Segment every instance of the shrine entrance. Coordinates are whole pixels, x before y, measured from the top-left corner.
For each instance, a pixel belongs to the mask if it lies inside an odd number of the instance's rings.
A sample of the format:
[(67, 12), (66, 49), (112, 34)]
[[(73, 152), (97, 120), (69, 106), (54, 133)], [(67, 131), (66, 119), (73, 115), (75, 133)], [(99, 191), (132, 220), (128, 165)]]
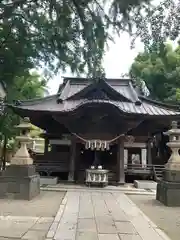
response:
[(99, 167), (97, 166), (102, 166), (102, 169), (106, 169), (110, 171), (108, 172), (116, 172), (117, 162), (117, 144), (113, 144), (109, 146), (109, 149), (104, 149), (104, 151), (92, 149), (86, 149), (84, 144), (80, 144), (80, 143), (75, 147), (77, 147), (77, 151), (76, 166), (76, 171), (75, 178), (78, 183), (85, 183), (86, 174), (86, 170), (91, 168), (92, 166), (96, 169)]

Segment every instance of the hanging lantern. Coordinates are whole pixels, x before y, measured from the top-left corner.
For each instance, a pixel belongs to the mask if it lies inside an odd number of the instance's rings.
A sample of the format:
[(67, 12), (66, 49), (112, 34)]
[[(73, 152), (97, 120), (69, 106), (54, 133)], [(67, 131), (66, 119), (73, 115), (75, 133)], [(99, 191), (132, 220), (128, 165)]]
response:
[(101, 148), (101, 141), (99, 139), (96, 144), (96, 149), (98, 152)]
[(108, 142), (106, 142), (106, 150), (110, 150), (110, 147)]
[(101, 144), (101, 150), (104, 151), (105, 151), (105, 146), (103, 142)]
[(88, 149), (100, 151), (100, 150), (103, 151), (108, 150), (110, 149), (110, 145), (109, 142), (102, 140), (88, 140), (90, 141), (86, 141), (85, 144), (85, 149)]
[(91, 150), (94, 150), (95, 149), (95, 145), (94, 141), (91, 141)]
[(105, 149), (106, 148), (105, 143), (103, 140), (101, 143), (101, 150), (104, 151)]
[(89, 142), (87, 140), (85, 144), (85, 149), (89, 149)]
[(97, 140), (94, 140), (94, 147), (96, 150), (97, 146)]

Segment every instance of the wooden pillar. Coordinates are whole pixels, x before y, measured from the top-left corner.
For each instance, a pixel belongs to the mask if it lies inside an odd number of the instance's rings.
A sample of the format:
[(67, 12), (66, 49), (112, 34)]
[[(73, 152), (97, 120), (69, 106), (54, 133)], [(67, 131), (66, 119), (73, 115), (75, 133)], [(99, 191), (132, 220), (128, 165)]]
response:
[(128, 167), (128, 149), (124, 149), (124, 164), (126, 170)]
[(152, 160), (151, 147), (151, 139), (148, 139), (147, 146), (147, 163), (148, 165), (152, 165)]
[(49, 140), (46, 136), (45, 140), (44, 149), (44, 154), (45, 156), (48, 152)]
[(76, 150), (76, 139), (73, 137), (72, 136), (70, 151), (70, 157), (69, 168), (68, 181), (70, 182), (74, 182), (75, 178), (74, 180), (75, 174), (75, 166)]
[(118, 142), (117, 158), (117, 182), (119, 185), (123, 185), (125, 182), (124, 164), (124, 138), (120, 138)]
[(147, 163), (147, 149), (145, 148), (141, 148), (141, 163), (142, 167), (146, 167)]

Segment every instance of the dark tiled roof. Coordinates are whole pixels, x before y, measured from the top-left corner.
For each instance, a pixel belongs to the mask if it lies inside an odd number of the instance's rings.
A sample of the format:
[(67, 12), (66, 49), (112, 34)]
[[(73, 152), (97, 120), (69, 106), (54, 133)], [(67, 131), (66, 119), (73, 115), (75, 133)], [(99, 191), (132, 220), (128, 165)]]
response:
[(138, 100), (138, 96), (136, 92), (135, 91), (132, 86), (131, 81), (125, 81), (121, 83), (121, 81), (118, 85), (118, 81), (108, 81), (107, 83), (116, 91), (123, 95), (123, 96), (127, 98), (133, 102), (139, 101)]
[(136, 114), (153, 116), (153, 115), (157, 116), (174, 115), (180, 115), (180, 112), (160, 106), (154, 105), (148, 102), (143, 101), (141, 105), (135, 105), (134, 103), (128, 102), (101, 100), (89, 100), (85, 99), (77, 100), (66, 100), (61, 103), (57, 104), (57, 95), (55, 95), (48, 101), (36, 101), (36, 103), (30, 104), (32, 103), (26, 104), (28, 103), (15, 107), (17, 108), (31, 111), (48, 112), (68, 112), (73, 111), (84, 105), (93, 104), (91, 103), (108, 104), (113, 105), (119, 109), (121, 111), (128, 114)]
[(68, 98), (69, 98), (82, 90), (90, 84), (86, 83), (88, 84), (70, 84), (70, 82), (68, 81), (64, 88), (59, 96), (60, 99), (64, 100)]
[[(120, 94), (124, 97), (128, 99), (133, 102), (135, 102), (138, 100), (138, 96), (133, 87), (132, 86), (131, 81), (128, 79), (105, 79), (105, 81), (107, 84), (109, 86), (114, 90)], [(62, 90), (60, 94), (59, 98), (63, 100), (67, 99), (76, 94), (87, 87), (93, 83), (92, 79), (84, 79), (72, 78), (68, 78), (67, 77), (65, 86)]]
[[(118, 100), (119, 101), (111, 100), (106, 100), (102, 99), (96, 100), (89, 100), (85, 98), (82, 98), (75, 100), (68, 99), (72, 96), (78, 93), (84, 89), (93, 82), (89, 80), (85, 79), (72, 78), (68, 78), (65, 83), (63, 88), (62, 88), (60, 93), (58, 94), (40, 99), (36, 99), (31, 101), (26, 101), (16, 106), (11, 106), (14, 108), (25, 111), (28, 110), (28, 111), (51, 112), (67, 112), (74, 111), (80, 107), (83, 106), (94, 103), (99, 104), (108, 104), (112, 105), (121, 111), (127, 114), (131, 114), (153, 116), (166, 116), (170, 115), (171, 116), (180, 115), (180, 111), (175, 110), (162, 104), (159, 104), (150, 100), (140, 97), (135, 90), (132, 85), (131, 81), (127, 79), (127, 80), (121, 79), (123, 80), (113, 79), (106, 79), (106, 83), (115, 91), (121, 95), (125, 97), (124, 98), (130, 101)], [(137, 105), (137, 101), (139, 101), (142, 103)], [(58, 102), (59, 98), (62, 101)]]

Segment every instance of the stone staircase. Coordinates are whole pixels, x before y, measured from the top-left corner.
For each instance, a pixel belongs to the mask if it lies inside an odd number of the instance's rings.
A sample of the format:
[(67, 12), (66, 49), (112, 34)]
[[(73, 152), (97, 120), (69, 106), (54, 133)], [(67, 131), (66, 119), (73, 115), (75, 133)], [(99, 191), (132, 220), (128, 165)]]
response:
[(163, 172), (165, 168), (165, 166), (163, 165), (153, 165), (153, 176), (155, 181), (157, 182), (161, 180), (163, 176)]

